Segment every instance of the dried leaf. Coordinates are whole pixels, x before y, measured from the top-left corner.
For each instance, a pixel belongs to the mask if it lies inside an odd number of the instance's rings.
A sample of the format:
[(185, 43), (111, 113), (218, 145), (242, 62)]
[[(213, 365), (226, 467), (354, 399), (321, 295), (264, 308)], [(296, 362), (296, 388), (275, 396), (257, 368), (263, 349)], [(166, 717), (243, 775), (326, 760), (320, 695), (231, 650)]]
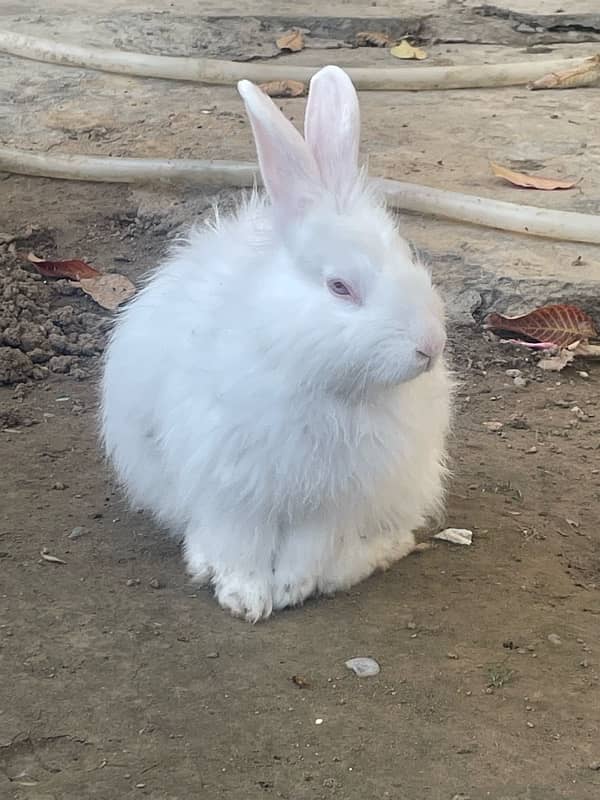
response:
[(410, 44), (407, 40), (404, 40), (390, 49), (391, 55), (400, 59), (411, 60), (409, 59), (423, 60), (429, 56), (426, 51)]
[(362, 47), (386, 47), (393, 44), (393, 40), (385, 33), (377, 31), (361, 31), (356, 34), (355, 39), (356, 46)]
[(298, 52), (305, 48), (304, 34), (299, 29), (294, 28), (279, 36), (276, 40), (276, 44), (279, 49), (294, 52)]
[(576, 356), (588, 358), (600, 358), (600, 344), (591, 343), (583, 341), (581, 341), (569, 348), (574, 354)]
[(576, 306), (558, 304), (539, 308), (525, 315), (513, 317), (508, 317), (495, 313), (490, 314), (486, 321), (486, 328), (495, 331), (506, 331), (517, 334), (538, 342), (551, 343), (558, 347), (563, 348), (580, 341), (596, 337), (597, 333), (594, 322), (587, 314)]
[(300, 81), (292, 80), (278, 80), (260, 84), (259, 88), (269, 96), (277, 98), (280, 97), (298, 97), (306, 95), (306, 84)]
[(566, 70), (547, 74), (529, 84), (530, 90), (553, 89), (567, 89), (594, 86), (600, 84), (600, 53), (594, 56), (586, 59), (577, 66)]
[(538, 361), (538, 366), (545, 371), (561, 371), (573, 361), (575, 357), (594, 358), (600, 358), (600, 344), (591, 344), (585, 341), (578, 341), (565, 348), (555, 350), (550, 356), (543, 358)]
[(575, 357), (574, 352), (566, 349), (561, 349), (556, 354), (540, 359), (537, 364), (542, 370), (559, 372), (567, 366)]
[(555, 179), (538, 176), (531, 176), (524, 173), (517, 172), (493, 162), (491, 162), (491, 167), (493, 172), (496, 176), (504, 179), (513, 185), (524, 188), (530, 188), (549, 191), (560, 189), (570, 189), (577, 185), (578, 181)]
[(80, 280), (83, 278), (93, 278), (100, 275), (100, 271), (83, 261), (79, 260), (53, 261), (48, 261), (38, 258), (34, 253), (30, 252), (27, 256), (27, 260), (34, 265), (37, 271), (45, 277), (58, 278), (67, 278), (71, 280)]
[(49, 553), (44, 549), (40, 553), (41, 558), (46, 561), (51, 563), (60, 564), (66, 564), (66, 562), (58, 557), (54, 556)]
[(135, 292), (135, 286), (129, 279), (122, 275), (116, 274), (102, 274), (95, 278), (83, 279), (77, 285), (97, 303), (106, 309), (113, 310), (132, 296)]

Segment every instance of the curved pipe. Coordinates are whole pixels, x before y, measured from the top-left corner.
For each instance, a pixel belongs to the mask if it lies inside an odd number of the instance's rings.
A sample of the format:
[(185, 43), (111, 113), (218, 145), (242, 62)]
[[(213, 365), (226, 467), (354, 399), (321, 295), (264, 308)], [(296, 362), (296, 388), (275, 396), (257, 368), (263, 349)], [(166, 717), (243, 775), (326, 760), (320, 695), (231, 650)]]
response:
[[(260, 181), (257, 166), (249, 162), (205, 161), (189, 159), (148, 159), (73, 155), (39, 154), (0, 146), (0, 171), (29, 175), (64, 179), (131, 183), (165, 181), (173, 182), (180, 181), (210, 186), (243, 188), (252, 186)], [(384, 194), (388, 204), (395, 208), (513, 232), (562, 240), (600, 244), (600, 217), (581, 213), (559, 211), (512, 203), (386, 179), (375, 180)]]
[[(286, 79), (292, 79), (307, 82), (319, 68), (288, 65), (283, 62), (273, 64), (236, 62), (205, 58), (161, 56), (114, 49), (64, 43), (0, 29), (0, 52), (38, 61), (129, 75), (214, 84), (232, 85), (242, 78), (258, 83)], [(407, 67), (347, 68), (346, 71), (358, 89), (367, 91), (390, 90), (424, 90), (495, 87), (526, 84), (547, 74), (576, 66), (585, 59), (560, 59), (497, 64), (433, 67)]]

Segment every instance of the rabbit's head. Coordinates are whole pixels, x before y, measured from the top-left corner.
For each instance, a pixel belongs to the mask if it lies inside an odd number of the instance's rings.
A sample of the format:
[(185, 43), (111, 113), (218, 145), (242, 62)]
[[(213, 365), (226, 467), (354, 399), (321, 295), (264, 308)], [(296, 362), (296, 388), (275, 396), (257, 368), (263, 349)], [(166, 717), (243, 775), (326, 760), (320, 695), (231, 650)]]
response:
[(253, 129), (262, 179), (271, 203), (273, 232), (280, 249), (261, 293), (272, 334), (269, 351), (283, 363), (296, 370), (302, 382), (347, 391), (398, 385), (436, 367), (446, 342), (443, 307), (426, 268), (416, 260), (380, 201), (375, 197), (358, 163), (360, 125), (358, 99), (349, 77), (342, 69), (329, 65), (313, 76), (306, 110), (304, 139), (267, 96), (248, 80), (238, 84)]

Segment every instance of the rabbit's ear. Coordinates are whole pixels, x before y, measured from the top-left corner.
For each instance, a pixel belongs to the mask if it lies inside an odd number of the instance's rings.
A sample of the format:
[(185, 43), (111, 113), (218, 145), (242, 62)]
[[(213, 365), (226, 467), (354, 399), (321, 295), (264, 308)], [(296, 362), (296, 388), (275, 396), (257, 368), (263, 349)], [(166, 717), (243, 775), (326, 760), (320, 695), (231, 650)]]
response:
[(315, 159), (301, 135), (290, 121), (286, 119), (270, 98), (259, 88), (247, 80), (243, 80), (238, 83), (238, 90), (245, 104), (247, 114), (252, 127), (258, 158), (260, 170), (266, 190), (276, 210), (285, 217), (298, 217), (310, 205), (315, 201), (322, 189), (318, 168)]
[(311, 80), (305, 119), (305, 139), (316, 160), (324, 186), (343, 202), (356, 183), (359, 173), (358, 161), (360, 130), (360, 114), (357, 93), (348, 75), (337, 66), (327, 66), (316, 73)]

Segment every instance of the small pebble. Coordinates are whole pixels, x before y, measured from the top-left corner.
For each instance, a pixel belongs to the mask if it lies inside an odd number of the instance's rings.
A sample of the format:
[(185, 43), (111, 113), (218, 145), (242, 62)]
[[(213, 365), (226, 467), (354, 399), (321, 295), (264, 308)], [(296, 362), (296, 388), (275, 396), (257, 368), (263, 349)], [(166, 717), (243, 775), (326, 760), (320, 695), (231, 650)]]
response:
[(520, 369), (508, 369), (504, 372), (508, 377), (515, 378), (521, 376), (522, 372)]
[(126, 585), (129, 587), (136, 586), (140, 584), (140, 579), (131, 578), (126, 581)]
[(149, 582), (149, 586), (154, 589), (158, 590), (158, 589), (162, 588), (162, 585), (158, 578), (152, 578)]
[(455, 544), (468, 546), (472, 544), (473, 532), (467, 529), (452, 528), (448, 528), (436, 534), (435, 534), (433, 538), (443, 540)]
[(534, 728), (535, 726), (535, 724), (529, 721), (527, 721), (526, 726), (530, 728)]
[(513, 380), (514, 385), (520, 388), (523, 388), (527, 386), (529, 382), (528, 379), (525, 378), (521, 376), (516, 376)]
[(526, 453), (531, 454), (537, 453), (537, 447), (533, 446), (526, 451)]
[(497, 432), (503, 429), (503, 423), (499, 421), (487, 421), (482, 423), (483, 427), (484, 427), (490, 432)]
[(219, 654), (217, 651), (213, 651), (206, 654), (206, 658), (213, 659), (219, 658)]
[(78, 526), (74, 528), (73, 528), (71, 532), (68, 534), (68, 538), (72, 540), (75, 540), (79, 538), (84, 535), (85, 531), (84, 527)]
[(448, 652), (446, 655), (448, 659), (454, 660), (458, 660), (459, 659), (459, 655), (457, 653), (453, 652)]
[(136, 788), (145, 788), (146, 786), (146, 784), (144, 783), (137, 783), (136, 786)]
[(61, 491), (66, 489), (67, 485), (63, 482), (57, 481), (52, 485), (52, 489), (54, 490)]
[(380, 665), (374, 659), (367, 657), (355, 657), (345, 662), (345, 666), (360, 677), (370, 677), (379, 674), (380, 670)]
[(551, 643), (555, 645), (561, 645), (562, 641), (560, 637), (556, 634), (552, 633), (547, 636), (548, 641)]
[(576, 373), (582, 378), (587, 379), (589, 378), (589, 374), (587, 371), (583, 371), (583, 370)]
[(600, 771), (600, 760), (596, 760), (598, 761), (592, 761), (589, 765), (589, 769), (596, 771)]
[(510, 418), (509, 424), (511, 428), (523, 430), (530, 428), (526, 418), (522, 415), (518, 414), (513, 414)]
[(317, 718), (315, 721), (316, 726), (317, 725), (319, 725), (323, 724), (323, 721), (325, 721), (321, 718)]

